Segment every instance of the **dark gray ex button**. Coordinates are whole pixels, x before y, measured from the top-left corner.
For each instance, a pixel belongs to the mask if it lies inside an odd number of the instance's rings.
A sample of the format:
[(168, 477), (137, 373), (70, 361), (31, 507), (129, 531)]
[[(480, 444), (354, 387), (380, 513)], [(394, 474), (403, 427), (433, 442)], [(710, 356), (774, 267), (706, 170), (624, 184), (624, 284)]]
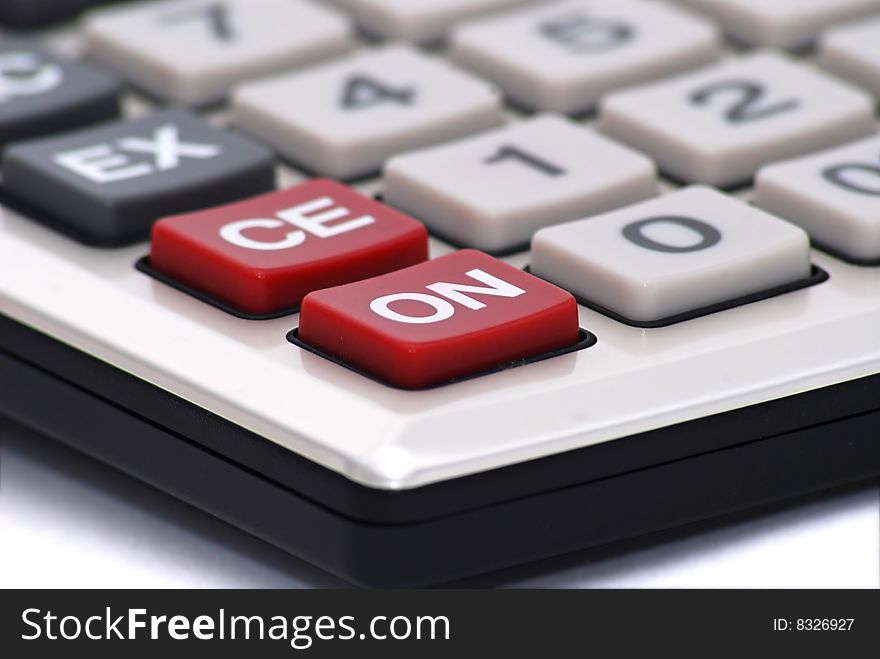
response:
[(60, 136), (13, 145), (3, 154), (3, 189), (12, 200), (26, 204), (37, 213), (37, 218), (83, 242), (103, 246), (118, 246), (146, 239), (154, 222), (163, 217), (226, 203), (274, 189), (274, 158), (269, 150), (245, 138), (214, 127), (183, 110), (166, 110), (136, 121), (113, 123)]
[(12, 141), (32, 138), (113, 119), (118, 116), (120, 84), (116, 79), (92, 68), (56, 58), (32, 42), (24, 39), (3, 39), (0, 43), (0, 147)]

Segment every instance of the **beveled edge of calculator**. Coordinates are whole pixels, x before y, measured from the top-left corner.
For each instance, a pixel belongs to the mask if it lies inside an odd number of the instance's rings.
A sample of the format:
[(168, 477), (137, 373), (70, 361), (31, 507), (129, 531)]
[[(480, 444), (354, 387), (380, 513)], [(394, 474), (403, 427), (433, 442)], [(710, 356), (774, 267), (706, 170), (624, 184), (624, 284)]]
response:
[[(807, 278), (731, 299), (653, 321), (639, 321), (631, 319), (585, 297), (572, 293), (577, 303), (623, 324), (640, 329), (658, 329), (761, 301), (821, 284), (830, 279), (830, 274), (815, 264), (811, 265), (811, 273)], [(527, 265), (522, 269), (528, 273), (540, 277), (531, 271), (531, 267)]]
[(401, 387), (387, 382), (349, 364), (343, 360), (329, 354), (299, 339), (299, 328), (297, 327), (287, 333), (286, 338), (288, 342), (313, 354), (321, 357), (384, 386), (403, 391), (426, 391), (448, 386), (539, 362), (591, 348), (598, 343), (598, 337), (584, 328), (579, 328), (579, 340), (575, 344), (523, 359), (506, 362), (490, 368), (465, 376), (457, 377), (432, 385), (416, 388)]

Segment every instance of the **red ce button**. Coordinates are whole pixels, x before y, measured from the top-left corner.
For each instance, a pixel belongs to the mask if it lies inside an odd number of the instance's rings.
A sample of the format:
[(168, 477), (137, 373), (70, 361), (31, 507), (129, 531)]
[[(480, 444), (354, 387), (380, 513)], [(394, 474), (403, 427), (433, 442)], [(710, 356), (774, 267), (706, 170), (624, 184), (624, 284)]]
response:
[(424, 261), (428, 253), (428, 233), (420, 222), (332, 180), (316, 179), (293, 187), (225, 206), (163, 219), (153, 226), (150, 266), (165, 276), (245, 314), (268, 314), (297, 306), (308, 292), (383, 274)]

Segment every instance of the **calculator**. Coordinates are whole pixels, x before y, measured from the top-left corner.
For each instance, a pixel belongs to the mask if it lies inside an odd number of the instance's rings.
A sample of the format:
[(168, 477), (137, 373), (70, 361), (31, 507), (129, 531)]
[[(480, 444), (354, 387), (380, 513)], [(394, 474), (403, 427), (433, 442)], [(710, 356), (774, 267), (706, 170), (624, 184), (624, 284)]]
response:
[(5, 0), (0, 6), (0, 316), (0, 414), (140, 479), (354, 584), (387, 587), (426, 586), (670, 529), (880, 476), (880, 142), (875, 106), (880, 89), (880, 0), (332, 0)]

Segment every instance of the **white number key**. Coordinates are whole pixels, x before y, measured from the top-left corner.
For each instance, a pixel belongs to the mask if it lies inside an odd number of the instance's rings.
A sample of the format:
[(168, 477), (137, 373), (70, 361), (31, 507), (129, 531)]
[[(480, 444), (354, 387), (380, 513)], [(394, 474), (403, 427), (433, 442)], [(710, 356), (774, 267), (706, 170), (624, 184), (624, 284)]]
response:
[(829, 30), (821, 38), (819, 44), (819, 62), (829, 70), (872, 92), (876, 98), (880, 98), (880, 32), (880, 17)]
[(539, 228), (643, 200), (657, 193), (656, 167), (646, 157), (558, 116), (547, 115), (454, 143), (399, 156), (389, 161), (385, 171), (384, 186), (385, 202), (409, 212), (439, 235), (464, 245), (494, 252), (525, 246)]
[(808, 278), (811, 271), (809, 239), (804, 230), (712, 189), (695, 186), (615, 212), (541, 230), (535, 236), (532, 247), (531, 272), (635, 322), (657, 321)]
[(880, 0), (681, 0), (686, 4), (698, 9), (719, 22), (732, 37), (745, 44), (790, 48), (797, 48), (809, 45), (822, 30), (835, 23), (863, 16), (880, 10)]
[(221, 101), (230, 87), (240, 81), (310, 63), (345, 51), (353, 47), (353, 28), (340, 13), (311, 0), (164, 0), (96, 10), (84, 20), (83, 34), (87, 53), (151, 94), (184, 105), (200, 105)]
[(817, 243), (851, 260), (877, 262), (880, 258), (880, 138), (873, 137), (861, 141), (802, 158), (769, 166), (761, 170), (756, 180), (756, 202), (759, 206), (804, 228)]
[(243, 130), (274, 146), (282, 155), (312, 171), (337, 178), (350, 178), (378, 172), (387, 158), (402, 151), (423, 147), (463, 136), (498, 125), (502, 119), (500, 98), (487, 84), (466, 72), (457, 70), (446, 62), (405, 45), (391, 45), (311, 68), (307, 71), (244, 85), (235, 93), (233, 101), (233, 122)]
[(451, 58), (497, 83), (511, 100), (530, 109), (549, 110), (572, 114), (591, 110), (606, 91), (680, 72), (711, 62), (720, 53), (719, 31), (707, 21), (666, 4), (641, 0), (620, 0), (613, 2), (598, 0), (567, 0), (538, 6), (462, 25), (451, 36)]
[(664, 172), (681, 181), (731, 187), (749, 182), (760, 167), (771, 162), (804, 154), (870, 135), (875, 131), (873, 101), (869, 95), (849, 84), (776, 53), (760, 52), (668, 80), (612, 94), (603, 100), (600, 111), (600, 130), (652, 156)]

